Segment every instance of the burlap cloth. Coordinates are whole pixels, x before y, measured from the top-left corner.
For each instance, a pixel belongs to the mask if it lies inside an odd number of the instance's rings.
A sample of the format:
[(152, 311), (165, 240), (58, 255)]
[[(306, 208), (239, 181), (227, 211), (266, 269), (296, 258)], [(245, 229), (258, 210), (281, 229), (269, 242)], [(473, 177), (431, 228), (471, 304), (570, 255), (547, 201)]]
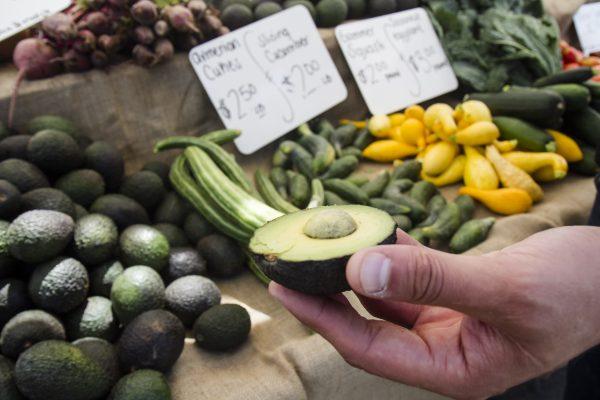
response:
[[(443, 398), (427, 392), (373, 376), (347, 365), (326, 341), (303, 326), (269, 296), (265, 288), (248, 272), (237, 278), (218, 282), (226, 301), (243, 303), (251, 312), (253, 327), (249, 341), (234, 353), (213, 354), (197, 349), (189, 338), (182, 356), (170, 373), (175, 400), (225, 399), (403, 399), (410, 400)], [(217, 116), (185, 56), (179, 54), (172, 62), (148, 70), (129, 64), (117, 66), (107, 72), (95, 71), (84, 74), (66, 74), (47, 80), (24, 83), (20, 91), (16, 119), (17, 127), (33, 116), (43, 113), (56, 113), (70, 118), (95, 139), (103, 139), (116, 144), (126, 155), (129, 170), (135, 170), (152, 155), (151, 146), (156, 139), (175, 134), (204, 132), (221, 126)], [(560, 183), (546, 185), (546, 198), (528, 214), (499, 219), (487, 242), (471, 251), (477, 253), (499, 249), (547, 228), (585, 223), (592, 205), (594, 192), (592, 180), (573, 176)], [(322, 31), (323, 37), (348, 87), (349, 99), (328, 113), (330, 117), (364, 117), (366, 109), (355, 84), (336, 44), (332, 31)], [(0, 115), (6, 115), (10, 93), (16, 73), (11, 66), (0, 67)], [(268, 163), (269, 148), (248, 157), (238, 158), (250, 174), (257, 166)], [(554, 1), (549, 8), (557, 15), (568, 16), (580, 1)], [(452, 197), (457, 188), (449, 188), (444, 193)], [(160, 156), (170, 158), (171, 153)]]

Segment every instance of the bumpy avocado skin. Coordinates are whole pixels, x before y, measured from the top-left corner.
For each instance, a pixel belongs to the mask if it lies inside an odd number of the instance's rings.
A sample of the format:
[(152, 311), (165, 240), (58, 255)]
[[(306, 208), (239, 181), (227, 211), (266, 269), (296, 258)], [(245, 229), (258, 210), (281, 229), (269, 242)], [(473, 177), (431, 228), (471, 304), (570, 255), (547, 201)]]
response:
[(81, 339), (75, 340), (72, 344), (79, 349), (86, 355), (95, 362), (105, 371), (111, 382), (112, 387), (122, 375), (120, 369), (116, 347), (107, 341), (106, 340), (94, 337), (86, 337)]
[(21, 353), (34, 344), (43, 341), (55, 339), (58, 340), (65, 340), (65, 331), (60, 321), (52, 315), (41, 310), (28, 310), (20, 313), (13, 317), (4, 327), (0, 335), (0, 342), (2, 353), (6, 356), (16, 359)]
[(129, 227), (121, 234), (119, 241), (122, 262), (127, 266), (140, 265), (146, 265), (160, 272), (168, 263), (170, 247), (168, 241), (164, 235), (154, 228), (146, 225), (137, 224)]
[(0, 399), (5, 400), (22, 400), (24, 399), (18, 390), (14, 381), (14, 364), (8, 359), (0, 355)]
[(89, 169), (79, 169), (68, 173), (59, 178), (55, 183), (55, 187), (65, 193), (75, 202), (80, 204), (85, 207), (90, 206), (94, 201), (105, 193), (105, 183), (103, 177), (96, 171)]
[(125, 324), (144, 312), (150, 310), (163, 308), (165, 301), (165, 289), (163, 281), (156, 271), (149, 267), (145, 266), (134, 266), (128, 268), (115, 279), (111, 289), (110, 298), (113, 304), (113, 308), (119, 320)]
[(118, 231), (117, 227), (111, 219), (101, 214), (90, 214), (77, 221), (74, 230), (74, 250), (79, 260), (88, 266), (97, 265), (108, 260), (112, 257), (117, 245), (118, 237)]
[(171, 400), (171, 392), (167, 381), (163, 375), (159, 372), (152, 370), (144, 369), (146, 370), (139, 370), (123, 377), (114, 387), (109, 400)]
[(124, 229), (129, 226), (135, 224), (144, 224), (149, 223), (150, 220), (146, 211), (138, 202), (126, 196), (119, 194), (108, 194), (100, 197), (94, 201), (89, 210), (90, 212), (104, 214), (113, 220), (117, 225), (119, 229)]
[(17, 279), (0, 279), (0, 331), (10, 319), (17, 314), (33, 307), (28, 296), (27, 286), (25, 282)]
[(64, 213), (75, 219), (75, 208), (74, 204), (68, 195), (57, 189), (51, 188), (38, 188), (23, 194), (21, 198), (21, 207), (22, 211), (36, 210), (51, 210)]
[(70, 340), (74, 340), (89, 337), (95, 337), (104, 339), (108, 341), (113, 341), (116, 337), (119, 331), (118, 322), (112, 310), (112, 304), (110, 300), (104, 297), (96, 296), (91, 296), (83, 304), (64, 317), (66, 331)]
[[(304, 293), (316, 295), (323, 295), (339, 293), (350, 289), (345, 273), (346, 265), (351, 255), (327, 260), (315, 261), (293, 262), (277, 259), (270, 259), (267, 255), (254, 255), (255, 260), (265, 275), (274, 281), (288, 288)], [(383, 245), (392, 244), (396, 242), (396, 233), (394, 232), (387, 238), (378, 244)]]
[(12, 158), (0, 162), (0, 178), (8, 181), (17, 187), (22, 194), (31, 190), (43, 187), (48, 187), (49, 183), (48, 179), (40, 169), (31, 163), (20, 159)]
[(205, 349), (215, 351), (225, 351), (237, 347), (246, 340), (251, 329), (251, 322), (250, 317), (246, 309), (236, 304), (223, 304), (212, 307), (201, 315), (196, 321), (193, 328), (194, 336), (198, 345)]

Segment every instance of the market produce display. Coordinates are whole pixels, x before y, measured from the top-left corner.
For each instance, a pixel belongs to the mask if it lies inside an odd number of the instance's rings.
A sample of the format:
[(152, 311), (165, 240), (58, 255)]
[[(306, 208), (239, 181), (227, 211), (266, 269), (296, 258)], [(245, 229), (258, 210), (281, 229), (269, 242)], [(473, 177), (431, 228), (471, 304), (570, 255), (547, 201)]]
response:
[[(566, 70), (574, 69), (580, 67), (590, 67), (597, 71), (600, 71), (600, 58), (598, 53), (586, 56), (578, 49), (572, 46), (566, 40), (560, 40), (560, 47), (562, 58), (563, 69)], [(596, 76), (591, 79), (597, 82), (600, 78)]]
[[(235, 348), (245, 341), (250, 331), (250, 319), (245, 307), (222, 305), (220, 290), (212, 280), (202, 275), (224, 278), (235, 276), (244, 268), (246, 261), (243, 251), (235, 241), (218, 233), (209, 222), (173, 190), (169, 181), (169, 164), (151, 160), (141, 170), (128, 176), (124, 175), (124, 160), (116, 148), (105, 142), (93, 142), (65, 118), (43, 114), (28, 122), (17, 136), (1, 124), (0, 158), (0, 292), (0, 392), (2, 399), (57, 400), (67, 398), (85, 400), (103, 399), (126, 400), (137, 398), (170, 399), (170, 390), (163, 374), (168, 372), (182, 352), (187, 327), (201, 348), (218, 352)], [(15, 142), (15, 136), (26, 140)]]

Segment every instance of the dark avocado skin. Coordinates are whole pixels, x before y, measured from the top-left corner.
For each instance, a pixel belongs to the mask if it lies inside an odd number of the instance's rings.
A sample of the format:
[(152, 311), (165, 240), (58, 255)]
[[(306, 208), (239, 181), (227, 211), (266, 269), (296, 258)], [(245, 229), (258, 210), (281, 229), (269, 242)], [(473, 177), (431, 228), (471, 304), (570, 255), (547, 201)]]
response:
[[(265, 275), (274, 281), (286, 287), (303, 293), (315, 295), (325, 295), (339, 293), (350, 289), (345, 273), (346, 265), (351, 255), (341, 257), (333, 259), (314, 261), (292, 262), (277, 259), (273, 261), (269, 261), (264, 255), (260, 255), (254, 254), (253, 257)], [(393, 244), (397, 241), (395, 232), (378, 244), (383, 245)]]

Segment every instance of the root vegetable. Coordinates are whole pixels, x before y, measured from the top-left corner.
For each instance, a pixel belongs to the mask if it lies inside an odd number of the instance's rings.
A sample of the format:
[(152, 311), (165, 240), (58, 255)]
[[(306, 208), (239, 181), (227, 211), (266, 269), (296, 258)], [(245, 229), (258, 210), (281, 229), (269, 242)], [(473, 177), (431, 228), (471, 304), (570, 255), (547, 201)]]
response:
[(78, 29), (88, 29), (96, 35), (108, 34), (111, 29), (111, 23), (107, 15), (100, 11), (94, 11), (84, 16), (78, 25)]
[(84, 53), (90, 52), (94, 50), (96, 43), (96, 36), (89, 30), (85, 29), (79, 31), (75, 40), (73, 44), (73, 48), (78, 51)]
[(109, 54), (113, 54), (120, 50), (122, 44), (122, 40), (121, 36), (117, 35), (108, 35), (104, 34), (106, 35), (101, 35), (98, 39), (98, 47), (106, 53)]
[(223, 25), (221, 21), (218, 17), (211, 15), (206, 15), (203, 20), (204, 24), (202, 24), (203, 29), (206, 28), (210, 33), (218, 31)]
[(106, 53), (100, 50), (94, 50), (90, 55), (90, 60), (93, 66), (96, 68), (102, 69), (108, 66), (109, 60), (109, 59)]
[(42, 29), (47, 36), (57, 41), (65, 41), (73, 39), (77, 36), (77, 29), (74, 21), (72, 17), (64, 13), (57, 13), (47, 17), (43, 20), (41, 25)]
[(72, 72), (81, 72), (86, 71), (92, 68), (91, 62), (88, 56), (79, 52), (74, 49), (70, 49), (65, 52), (61, 58), (64, 66), (67, 71)]
[(130, 10), (132, 16), (134, 20), (143, 25), (152, 25), (158, 18), (158, 8), (156, 4), (152, 1), (148, 0), (140, 0), (133, 5)]
[(217, 34), (220, 36), (222, 36), (226, 34), (231, 32), (229, 28), (225, 26), (221, 26), (217, 31)]
[(88, 6), (93, 9), (99, 9), (106, 4), (106, 0), (88, 0), (87, 3)]
[(166, 21), (162, 20), (158, 20), (154, 25), (154, 33), (159, 37), (164, 37), (169, 33), (170, 29), (169, 25)]
[(175, 46), (179, 49), (183, 51), (187, 51), (198, 45), (200, 41), (197, 37), (192, 34), (180, 34), (175, 36)]
[(138, 44), (133, 47), (132, 53), (134, 58), (134, 61), (140, 65), (145, 66), (152, 66), (157, 63), (157, 58), (155, 54), (146, 46)]
[(195, 23), (193, 14), (189, 9), (184, 6), (180, 5), (166, 7), (164, 11), (164, 15), (166, 19), (169, 23), (176, 31), (183, 32), (192, 32), (199, 33), (199, 30)]
[(162, 39), (157, 40), (154, 46), (154, 51), (157, 57), (159, 62), (167, 60), (173, 57), (175, 49), (171, 41), (165, 38), (160, 38)]
[(140, 25), (135, 28), (133, 32), (133, 36), (136, 42), (141, 44), (148, 45), (152, 44), (155, 40), (155, 36), (153, 30), (147, 26)]
[(107, 0), (107, 3), (111, 6), (115, 8), (124, 8), (128, 6), (130, 2), (128, 1), (130, 0)]
[(188, 9), (192, 12), (193, 16), (197, 19), (199, 19), (203, 17), (208, 7), (206, 3), (202, 0), (190, 0), (187, 4)]

